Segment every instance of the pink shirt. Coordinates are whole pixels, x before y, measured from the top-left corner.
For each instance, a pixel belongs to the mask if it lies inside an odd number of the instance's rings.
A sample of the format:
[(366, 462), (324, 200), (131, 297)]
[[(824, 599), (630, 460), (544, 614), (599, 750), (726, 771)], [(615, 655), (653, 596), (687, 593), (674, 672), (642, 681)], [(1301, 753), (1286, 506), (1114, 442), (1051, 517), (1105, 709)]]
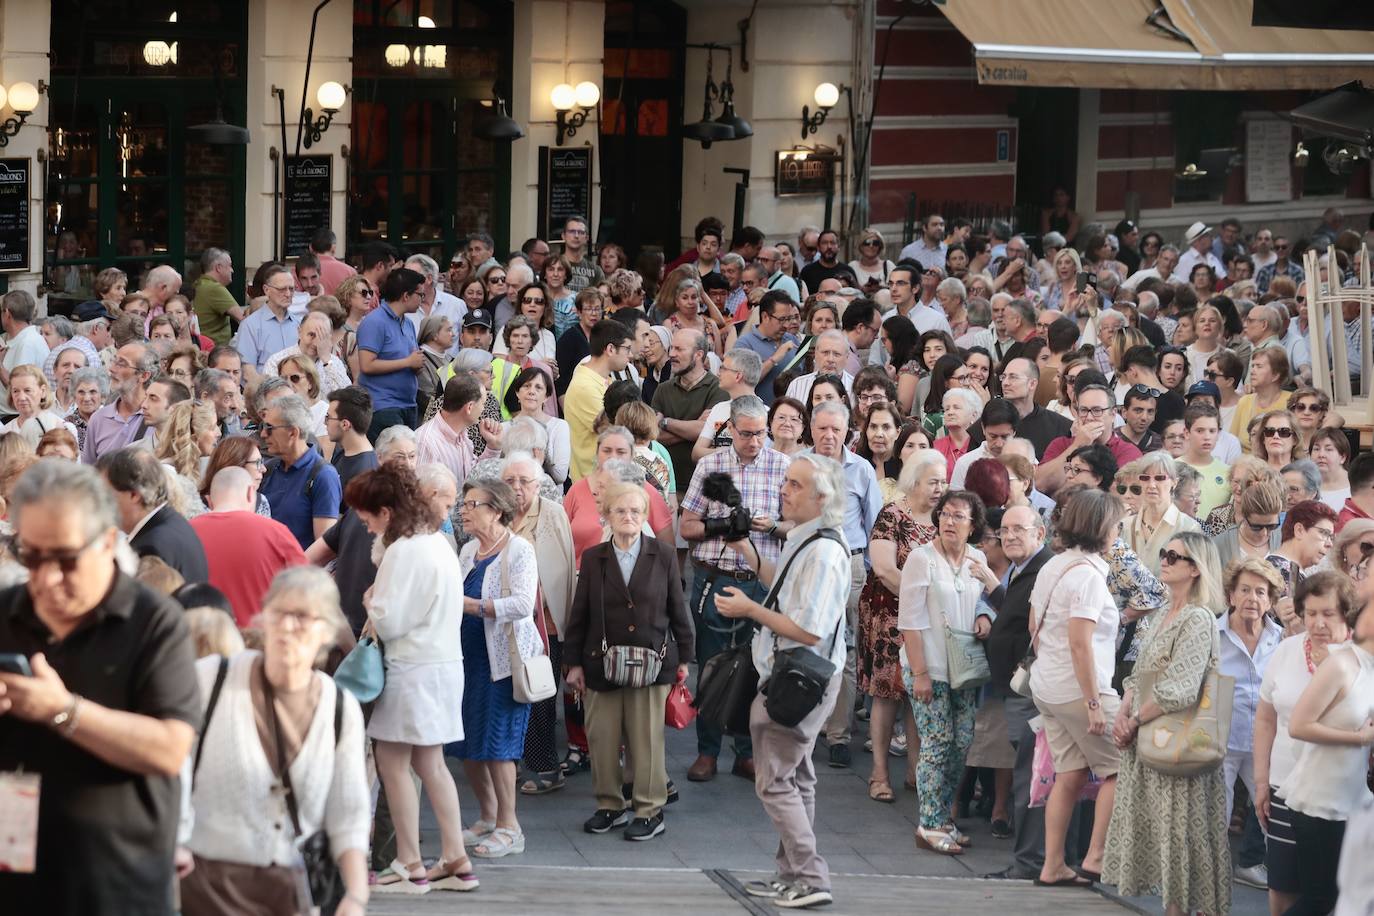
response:
[(337, 287), (345, 279), (356, 274), (356, 270), (351, 266), (328, 254), (322, 254), (317, 256), (320, 266), (321, 291), (327, 295), (334, 295)]
[(473, 446), (466, 430), (454, 431), (445, 420), (441, 411), (415, 431), (419, 464), (436, 463), (445, 466), (454, 474), (460, 494), (464, 482), (476, 462)]

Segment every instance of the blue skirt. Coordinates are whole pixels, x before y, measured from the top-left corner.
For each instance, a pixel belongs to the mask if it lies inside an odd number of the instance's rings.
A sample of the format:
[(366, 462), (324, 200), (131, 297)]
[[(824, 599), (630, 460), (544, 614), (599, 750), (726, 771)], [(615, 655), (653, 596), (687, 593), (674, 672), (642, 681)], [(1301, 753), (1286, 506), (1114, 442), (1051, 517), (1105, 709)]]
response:
[(465, 679), (462, 707), (464, 740), (445, 745), (446, 754), (460, 759), (480, 761), (519, 761), (523, 756), (526, 729), (528, 725), (530, 706), (513, 700), (512, 679), (508, 677), (492, 682), (483, 621), (468, 614), (461, 623), (461, 641), (464, 655)]

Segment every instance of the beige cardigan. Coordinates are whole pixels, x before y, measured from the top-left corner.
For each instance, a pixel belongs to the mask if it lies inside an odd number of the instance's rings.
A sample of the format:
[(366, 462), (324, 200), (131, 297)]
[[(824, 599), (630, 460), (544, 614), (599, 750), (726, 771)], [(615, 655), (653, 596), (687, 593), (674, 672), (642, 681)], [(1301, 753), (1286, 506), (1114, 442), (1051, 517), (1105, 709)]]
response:
[(567, 617), (572, 602), (575, 584), (573, 544), (569, 521), (560, 504), (539, 496), (539, 514), (532, 531), (522, 530), (517, 532), (533, 544), (538, 564), (538, 577), (542, 598), (559, 636), (565, 632)]

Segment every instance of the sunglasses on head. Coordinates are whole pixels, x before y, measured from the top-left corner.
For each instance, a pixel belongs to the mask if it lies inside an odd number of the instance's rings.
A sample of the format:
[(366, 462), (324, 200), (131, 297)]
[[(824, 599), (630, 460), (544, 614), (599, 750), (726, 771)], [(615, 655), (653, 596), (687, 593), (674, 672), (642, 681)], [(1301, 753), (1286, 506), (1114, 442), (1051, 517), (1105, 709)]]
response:
[(1171, 549), (1161, 549), (1159, 556), (1162, 564), (1167, 565), (1172, 565), (1182, 560), (1187, 561), (1196, 565), (1196, 560), (1191, 557)]
[(1147, 396), (1151, 398), (1157, 399), (1161, 397), (1163, 393), (1160, 389), (1149, 387), (1142, 384), (1132, 384), (1130, 391), (1135, 393)]

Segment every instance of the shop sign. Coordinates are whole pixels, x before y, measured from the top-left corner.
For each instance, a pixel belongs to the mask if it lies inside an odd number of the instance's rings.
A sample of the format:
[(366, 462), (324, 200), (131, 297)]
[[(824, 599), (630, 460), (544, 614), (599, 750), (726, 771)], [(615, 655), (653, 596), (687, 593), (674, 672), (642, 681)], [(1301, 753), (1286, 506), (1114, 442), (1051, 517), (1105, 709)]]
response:
[(834, 186), (836, 167), (839, 157), (837, 151), (828, 148), (776, 150), (775, 171), (775, 196), (825, 195), (831, 192)]
[(331, 226), (332, 212), (332, 155), (286, 156), (285, 229), (285, 253), (289, 257), (305, 253), (315, 232)]
[(538, 188), (539, 230), (544, 238), (559, 238), (566, 219), (575, 215), (591, 221), (593, 158), (593, 148), (589, 146), (564, 148), (541, 146), (539, 150), (539, 184)]
[(29, 269), (30, 242), (30, 160), (26, 158), (0, 158), (0, 271), (25, 271)]

